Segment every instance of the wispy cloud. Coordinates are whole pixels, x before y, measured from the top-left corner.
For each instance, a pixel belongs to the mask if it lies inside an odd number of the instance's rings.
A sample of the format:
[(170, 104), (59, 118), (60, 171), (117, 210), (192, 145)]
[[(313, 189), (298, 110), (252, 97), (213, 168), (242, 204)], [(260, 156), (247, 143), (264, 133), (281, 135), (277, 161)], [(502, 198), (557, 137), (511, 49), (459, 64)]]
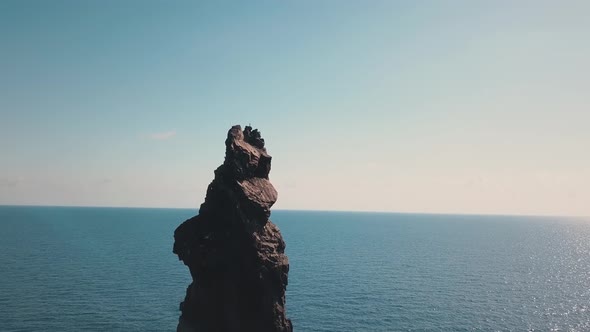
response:
[(0, 187), (15, 187), (23, 180), (21, 177), (18, 177), (14, 178), (0, 178)]
[(175, 130), (171, 130), (173, 131), (162, 132), (151, 134), (149, 137), (154, 140), (167, 140), (172, 138), (177, 135)]

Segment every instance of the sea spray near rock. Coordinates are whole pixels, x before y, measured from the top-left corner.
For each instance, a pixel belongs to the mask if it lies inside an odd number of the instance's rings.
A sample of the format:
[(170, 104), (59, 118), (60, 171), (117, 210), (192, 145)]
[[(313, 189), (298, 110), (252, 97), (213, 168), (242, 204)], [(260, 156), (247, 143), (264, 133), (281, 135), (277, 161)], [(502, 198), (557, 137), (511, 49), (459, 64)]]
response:
[(276, 202), (277, 192), (267, 177), (271, 168), (271, 156), (267, 154), (264, 141), (259, 131), (248, 126), (243, 131), (237, 124), (229, 130), (226, 142), (225, 162), (215, 170), (215, 178), (208, 187), (205, 201), (201, 206), (198, 215), (183, 222), (174, 232), (175, 243), (173, 251), (189, 268), (193, 281), (187, 289), (186, 296), (180, 306), (181, 314), (177, 332), (207, 331), (293, 331), (292, 324), (285, 314), (285, 290), (287, 285), (289, 268), (288, 257), (284, 254), (285, 244), (279, 230), (269, 219), (271, 206)]

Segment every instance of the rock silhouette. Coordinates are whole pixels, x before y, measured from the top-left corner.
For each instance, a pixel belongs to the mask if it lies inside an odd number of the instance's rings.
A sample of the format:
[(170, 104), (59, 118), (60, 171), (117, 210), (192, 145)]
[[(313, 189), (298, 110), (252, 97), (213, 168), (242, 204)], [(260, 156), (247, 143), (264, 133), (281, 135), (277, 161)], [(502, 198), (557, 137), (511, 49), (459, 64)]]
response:
[(264, 141), (259, 131), (248, 126), (243, 130), (237, 124), (229, 130), (225, 143), (226, 151), (224, 163), (215, 170), (215, 178), (208, 187), (205, 201), (201, 206), (198, 215), (183, 222), (174, 232), (175, 241), (173, 251), (189, 268), (193, 281), (187, 288), (185, 300), (180, 304), (181, 315), (177, 329), (178, 332), (239, 331), (293, 331), (292, 325), (285, 313), (285, 291), (288, 280), (289, 262), (284, 252), (285, 244), (279, 230), (269, 219), (271, 206), (277, 201), (277, 192), (268, 178), (271, 167), (271, 156), (267, 154)]

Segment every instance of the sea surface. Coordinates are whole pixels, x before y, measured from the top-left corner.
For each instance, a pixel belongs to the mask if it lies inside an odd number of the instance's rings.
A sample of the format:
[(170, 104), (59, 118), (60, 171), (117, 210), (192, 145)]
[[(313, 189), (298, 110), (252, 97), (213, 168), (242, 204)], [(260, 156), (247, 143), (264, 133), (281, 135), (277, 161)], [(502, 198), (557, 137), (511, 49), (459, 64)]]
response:
[[(284, 211), (274, 211), (271, 218), (280, 228), (286, 241), (291, 267), (287, 292), (287, 311), (296, 331), (590, 331), (590, 220), (550, 217), (522, 217)], [(188, 270), (172, 252), (173, 232), (179, 223), (195, 214), (197, 210), (175, 209), (26, 207), (0, 206), (0, 331), (175, 331), (179, 313), (179, 305), (191, 280)]]

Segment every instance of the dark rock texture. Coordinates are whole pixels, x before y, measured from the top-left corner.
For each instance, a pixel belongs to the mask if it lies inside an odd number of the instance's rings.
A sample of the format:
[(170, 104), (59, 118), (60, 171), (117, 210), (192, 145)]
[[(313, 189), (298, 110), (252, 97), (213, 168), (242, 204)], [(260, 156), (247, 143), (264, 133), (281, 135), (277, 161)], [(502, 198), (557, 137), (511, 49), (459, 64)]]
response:
[(179, 305), (182, 313), (177, 331), (196, 331), (200, 332), (217, 331), (293, 331), (292, 324), (285, 314), (285, 292), (289, 268), (288, 258), (284, 253), (285, 245), (279, 230), (269, 219), (271, 207), (277, 199), (277, 193), (268, 178), (271, 166), (271, 157), (267, 154), (261, 134), (247, 125), (243, 132), (240, 126), (232, 126), (225, 141), (226, 154), (224, 163), (215, 170), (215, 178), (208, 187), (205, 201), (201, 206), (198, 215), (183, 222), (174, 232), (175, 242), (173, 252), (188, 266), (193, 279), (187, 290), (185, 300)]

